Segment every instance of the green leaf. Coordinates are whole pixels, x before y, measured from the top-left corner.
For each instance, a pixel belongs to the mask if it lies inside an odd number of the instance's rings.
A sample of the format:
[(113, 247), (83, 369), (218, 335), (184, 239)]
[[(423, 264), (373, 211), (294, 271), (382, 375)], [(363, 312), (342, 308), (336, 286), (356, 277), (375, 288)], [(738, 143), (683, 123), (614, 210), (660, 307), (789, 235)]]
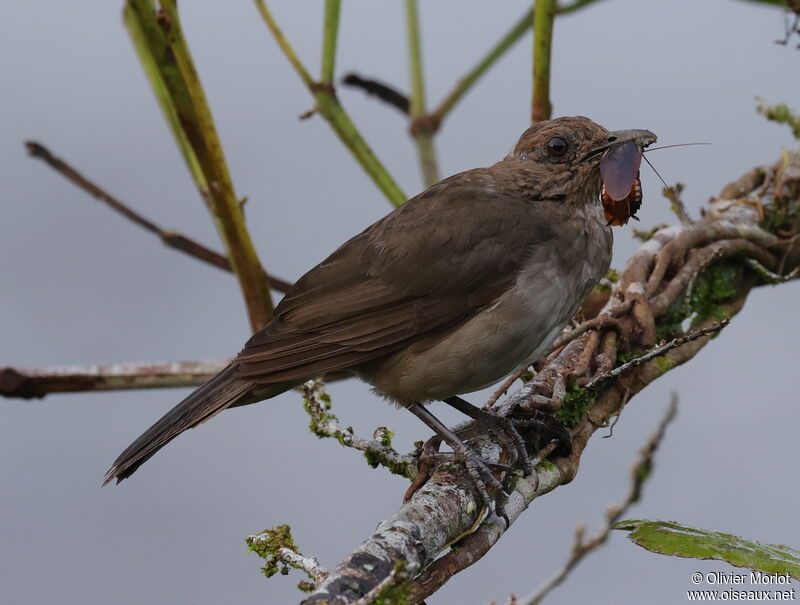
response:
[(655, 553), (689, 558), (721, 560), (738, 567), (743, 567), (771, 574), (787, 574), (796, 579), (800, 579), (800, 551), (782, 545), (764, 544), (729, 534), (684, 526), (674, 522), (642, 520), (624, 520), (615, 524), (612, 528), (630, 531), (629, 539), (640, 546)]

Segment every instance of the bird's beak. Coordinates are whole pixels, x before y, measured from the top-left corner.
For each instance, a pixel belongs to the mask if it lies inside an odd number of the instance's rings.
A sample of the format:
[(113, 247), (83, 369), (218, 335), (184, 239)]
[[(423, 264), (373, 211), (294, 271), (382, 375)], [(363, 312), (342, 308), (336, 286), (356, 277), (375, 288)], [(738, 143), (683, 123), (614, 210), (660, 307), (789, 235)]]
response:
[(611, 132), (604, 143), (593, 148), (579, 161), (583, 162), (598, 157), (612, 147), (625, 143), (634, 142), (641, 150), (656, 142), (657, 138), (655, 134), (647, 130), (631, 129)]

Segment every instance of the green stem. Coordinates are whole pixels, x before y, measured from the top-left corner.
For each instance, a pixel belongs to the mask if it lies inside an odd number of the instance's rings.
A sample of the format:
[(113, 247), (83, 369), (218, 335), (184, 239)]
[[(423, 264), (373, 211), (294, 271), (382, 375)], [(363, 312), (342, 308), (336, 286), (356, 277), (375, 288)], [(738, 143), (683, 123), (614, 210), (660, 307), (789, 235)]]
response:
[(601, 0), (576, 0), (571, 3), (564, 6), (558, 6), (556, 9), (556, 13), (560, 15), (565, 15), (583, 8)]
[(493, 48), (480, 60), (476, 66), (460, 79), (455, 87), (440, 104), (433, 113), (442, 120), (456, 104), (486, 71), (515, 44), (524, 33), (530, 29), (533, 21), (534, 10), (530, 8)]
[(306, 69), (269, 11), (263, 0), (255, 0), (256, 6), (260, 13), (262, 18), (272, 34), (276, 42), (295, 70), (303, 82), (309, 87), (314, 86), (314, 81)]
[(430, 121), (420, 121), (425, 115), (425, 97), (423, 67), (422, 63), (418, 13), (416, 0), (406, 0), (406, 14), (408, 38), (409, 64), (411, 76), (411, 94), (409, 114), (411, 121), (411, 132), (415, 142), (424, 182), (429, 187), (440, 180), (435, 150), (432, 137), (435, 129), (430, 127)]
[(345, 146), (357, 160), (367, 174), (395, 207), (399, 207), (408, 199), (386, 170), (363, 138), (347, 113), (335, 97), (324, 91), (316, 91), (315, 96), (318, 111), (326, 120)]
[(551, 56), (553, 22), (556, 14), (556, 0), (536, 0), (534, 15), (533, 85), (532, 106), (532, 123), (550, 119), (552, 112), (552, 105), (550, 99), (550, 78)]
[(327, 0), (325, 7), (324, 30), (323, 37), (321, 79), (321, 84), (331, 85), (333, 82), (334, 71), (341, 0)]
[(411, 76), (411, 93), (410, 114), (412, 118), (424, 115), (425, 111), (425, 99), (424, 82), (421, 53), (421, 47), (419, 35), (418, 17), (416, 0), (406, 0), (406, 13), (408, 40), (409, 63)]
[(248, 311), (252, 328), (256, 331), (268, 323), (272, 313), (272, 302), (269, 291), (269, 282), (249, 235), (207, 100), (182, 31), (175, 0), (159, 0), (159, 10), (151, 0), (128, 0), (124, 12), (124, 19), (143, 66), (191, 173), (211, 213), (242, 291)]
[(426, 187), (429, 187), (441, 180), (439, 174), (436, 153), (432, 134), (422, 133), (414, 136), (423, 178)]
[(257, 8), (279, 46), (317, 102), (317, 110), (330, 125), (343, 143), (381, 191), (394, 206), (401, 206), (407, 198), (366, 142), (336, 97), (331, 87), (314, 82), (275, 21), (263, 0), (254, 0)]

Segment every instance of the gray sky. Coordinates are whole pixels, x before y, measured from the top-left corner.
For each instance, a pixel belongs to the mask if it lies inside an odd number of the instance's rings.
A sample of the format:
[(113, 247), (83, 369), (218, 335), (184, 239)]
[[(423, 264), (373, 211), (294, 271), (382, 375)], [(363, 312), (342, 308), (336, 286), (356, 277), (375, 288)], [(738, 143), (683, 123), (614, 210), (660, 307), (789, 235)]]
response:
[[(400, 504), (405, 482), (367, 467), (356, 453), (310, 436), (297, 394), (225, 413), (172, 443), (121, 486), (99, 489), (103, 473), (123, 447), (185, 395), (184, 390), (54, 396), (35, 402), (0, 401), (0, 600), (6, 603), (153, 603), (196, 604), (299, 601), (298, 574), (264, 580), (256, 555), (245, 555), (245, 535), (288, 522), (301, 549), (332, 567)], [(38, 162), (25, 158), (23, 140), (37, 139), (158, 223), (219, 247), (213, 227), (184, 167), (120, 22), (120, 2), (91, 0), (69, 3), (34, 1), (9, 3), (0, 22), (0, 167), (5, 193), (0, 233), (1, 366), (220, 358), (237, 353), (249, 330), (238, 290), (232, 277), (173, 252), (86, 197)], [(453, 580), (429, 602), (479, 604), (532, 590), (564, 561), (576, 522), (597, 525), (607, 506), (623, 497), (630, 462), (662, 414), (672, 388), (681, 394), (680, 413), (658, 453), (656, 472), (631, 516), (674, 520), (800, 547), (796, 466), (796, 310), (800, 304), (800, 283), (755, 291), (742, 314), (688, 366), (672, 372), (629, 404), (611, 439), (593, 439), (575, 482), (538, 501), (482, 562)], [(662, 144), (707, 140), (713, 146), (668, 150), (650, 156), (667, 180), (687, 183), (685, 197), (692, 212), (745, 169), (776, 160), (782, 146), (795, 145), (788, 129), (766, 122), (753, 111), (753, 95), (798, 105), (798, 52), (772, 43), (784, 31), (781, 11), (735, 0), (609, 0), (555, 24), (553, 98), (556, 115), (584, 114), (611, 129), (650, 128)], [(217, 122), (238, 192), (249, 197), (246, 217), (262, 260), (275, 275), (295, 279), (349, 237), (391, 209), (319, 117), (302, 123), (295, 118), (313, 104), (247, 1), (225, 2), (182, 1), (184, 25)], [(503, 156), (529, 123), (530, 39), (529, 34), (489, 73), (448, 118), (437, 141), (443, 175), (492, 163)], [(657, 557), (632, 545), (619, 533), (551, 596), (551, 603), (683, 603), (691, 572), (726, 569), (722, 564)], [(439, 0), (420, 7), (429, 104), (435, 104), (525, 10), (527, 2), (471, 3)], [(344, 1), (338, 73), (353, 70), (408, 88), (402, 3)], [(339, 93), (360, 128), (409, 196), (421, 189), (414, 150), (399, 114), (353, 91)], [(359, 382), (332, 385), (335, 413), (364, 433), (388, 424), (403, 446), (429, 435), (420, 421), (379, 401)], [(284, 31), (308, 65), (317, 71), (323, 2), (271, 2)], [(643, 225), (672, 221), (657, 180), (644, 168)], [(626, 229), (616, 230), (615, 266), (620, 267), (637, 245)]]

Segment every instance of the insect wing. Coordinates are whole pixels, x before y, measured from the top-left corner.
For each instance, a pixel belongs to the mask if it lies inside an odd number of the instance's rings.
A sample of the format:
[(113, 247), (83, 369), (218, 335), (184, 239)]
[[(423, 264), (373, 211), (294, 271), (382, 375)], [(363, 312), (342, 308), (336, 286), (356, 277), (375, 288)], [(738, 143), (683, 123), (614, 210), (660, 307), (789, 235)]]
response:
[(633, 140), (610, 148), (600, 162), (601, 177), (607, 193), (612, 200), (619, 201), (624, 199), (630, 194), (636, 180), (643, 155), (640, 148)]

